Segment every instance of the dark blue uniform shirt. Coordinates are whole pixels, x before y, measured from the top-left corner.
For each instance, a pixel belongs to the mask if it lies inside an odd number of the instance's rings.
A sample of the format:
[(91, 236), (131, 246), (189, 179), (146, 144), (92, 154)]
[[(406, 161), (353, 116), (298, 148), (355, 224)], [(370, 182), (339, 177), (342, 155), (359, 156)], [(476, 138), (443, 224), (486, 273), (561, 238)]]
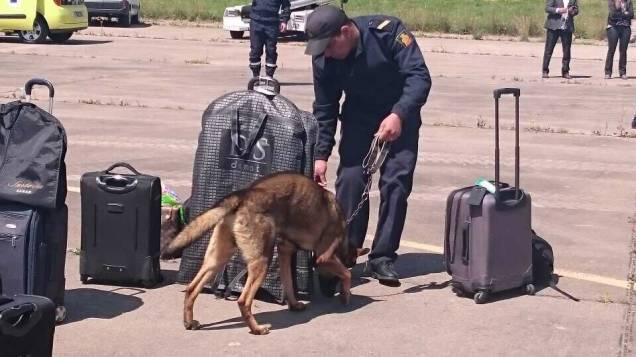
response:
[(250, 15), (250, 19), (262, 22), (287, 22), (290, 18), (290, 0), (253, 0)]
[(404, 26), (398, 18), (387, 16), (365, 16), (352, 19), (360, 32), (360, 40), (358, 45), (345, 60), (326, 58), (322, 55), (313, 57), (313, 65), (315, 100), (313, 110), (319, 125), (319, 136), (316, 148), (316, 159), (328, 159), (335, 143), (335, 133), (340, 112), (340, 98), (345, 92), (345, 100), (342, 108), (341, 119), (345, 121), (357, 121), (361, 125), (368, 125), (377, 129), (381, 120), (391, 113), (397, 114), (403, 121), (420, 120), (420, 111), (427, 99), (431, 86), (431, 79), (423, 57), (414, 37)]

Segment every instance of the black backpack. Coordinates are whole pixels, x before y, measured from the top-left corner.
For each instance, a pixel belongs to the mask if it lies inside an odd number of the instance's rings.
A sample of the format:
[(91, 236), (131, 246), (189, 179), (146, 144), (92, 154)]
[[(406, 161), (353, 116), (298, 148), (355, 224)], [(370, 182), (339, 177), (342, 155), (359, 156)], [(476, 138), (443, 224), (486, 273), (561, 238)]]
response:
[(554, 267), (554, 259), (553, 250), (550, 244), (545, 240), (536, 234), (535, 230), (531, 230), (533, 234), (532, 239), (532, 256), (533, 274), (534, 284), (537, 286), (549, 286), (554, 283), (553, 279)]

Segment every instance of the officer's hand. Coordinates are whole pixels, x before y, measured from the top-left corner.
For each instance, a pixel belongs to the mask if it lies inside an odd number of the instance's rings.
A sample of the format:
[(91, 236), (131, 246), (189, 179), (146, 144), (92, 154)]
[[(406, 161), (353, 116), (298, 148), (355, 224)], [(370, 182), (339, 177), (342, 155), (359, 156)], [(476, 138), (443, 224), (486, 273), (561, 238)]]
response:
[(286, 32), (287, 28), (287, 23), (283, 22), (281, 22), (279, 27), (279, 31), (282, 33)]
[(314, 181), (318, 183), (320, 185), (324, 187), (327, 183), (326, 177), (327, 167), (327, 161), (325, 160), (315, 160), (314, 167)]
[(402, 125), (401, 120), (397, 114), (392, 113), (384, 119), (383, 119), (377, 132), (375, 135), (382, 141), (390, 142), (396, 140), (400, 136), (401, 132), (401, 127)]

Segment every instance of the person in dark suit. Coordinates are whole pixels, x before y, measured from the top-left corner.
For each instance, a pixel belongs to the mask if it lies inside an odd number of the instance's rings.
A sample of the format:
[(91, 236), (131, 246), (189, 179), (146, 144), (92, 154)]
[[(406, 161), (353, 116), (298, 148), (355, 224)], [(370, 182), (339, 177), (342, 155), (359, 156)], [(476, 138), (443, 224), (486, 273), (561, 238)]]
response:
[(627, 49), (631, 34), (631, 21), (634, 16), (634, 13), (632, 0), (608, 0), (608, 22), (607, 29), (608, 49), (605, 66), (605, 79), (611, 79), (614, 55), (617, 45), (620, 41), (619, 50), (619, 74), (622, 79), (627, 79), (626, 69), (627, 57)]
[(574, 18), (579, 12), (577, 0), (546, 0), (546, 5), (545, 10), (548, 15), (544, 26), (546, 30), (546, 41), (543, 59), (542, 74), (543, 79), (549, 77), (549, 63), (555, 46), (559, 38), (561, 38), (563, 53), (562, 68), (561, 73), (563, 78), (570, 79), (570, 61), (571, 55), (570, 51), (574, 29)]

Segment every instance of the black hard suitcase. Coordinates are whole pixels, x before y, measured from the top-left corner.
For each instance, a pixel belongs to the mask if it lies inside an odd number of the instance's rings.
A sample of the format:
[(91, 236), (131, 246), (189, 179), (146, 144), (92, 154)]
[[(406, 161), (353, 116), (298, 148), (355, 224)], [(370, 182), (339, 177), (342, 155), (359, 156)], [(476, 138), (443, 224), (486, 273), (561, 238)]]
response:
[[(516, 288), (523, 287), (527, 293), (534, 294), (535, 289), (533, 284), (532, 263), (531, 197), (519, 187), (519, 101), (520, 91), (517, 87), (494, 90), (495, 104), (495, 193), (491, 193), (481, 186), (472, 186), (453, 191), (447, 199), (445, 245), (444, 251), (447, 271), (452, 277), (453, 291), (458, 295), (474, 292), (475, 303), (484, 303), (490, 293)], [(514, 94), (515, 100), (515, 184), (513, 188), (499, 181), (499, 98), (505, 94)]]
[(52, 357), (53, 342), (55, 327), (55, 305), (50, 299), (41, 296), (25, 295), (6, 296), (0, 295), (0, 357), (20, 357), (24, 356), (37, 357)]
[[(161, 281), (159, 258), (161, 207), (161, 183), (158, 177), (142, 174), (126, 163), (117, 163), (103, 171), (85, 173), (82, 177), (80, 185), (81, 199), (81, 238), (80, 275), (82, 283), (87, 283), (90, 278), (103, 282), (133, 284), (140, 284), (145, 287), (150, 287)], [(122, 174), (112, 172), (116, 167), (124, 167), (130, 170), (133, 174)]]

